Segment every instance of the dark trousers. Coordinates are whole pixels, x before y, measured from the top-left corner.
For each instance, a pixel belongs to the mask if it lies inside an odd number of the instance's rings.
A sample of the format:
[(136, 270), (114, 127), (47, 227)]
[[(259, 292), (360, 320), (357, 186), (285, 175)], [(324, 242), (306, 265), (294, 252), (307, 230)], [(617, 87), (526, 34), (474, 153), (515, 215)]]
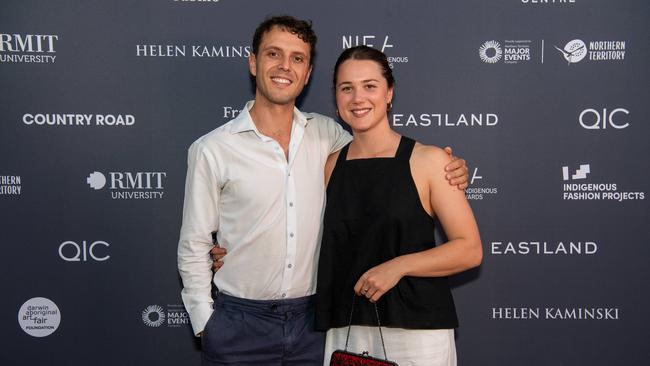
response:
[(325, 339), (325, 333), (314, 331), (314, 296), (293, 299), (275, 300), (251, 300), (238, 298), (219, 293), (215, 300), (213, 313), (206, 325), (202, 337), (202, 362), (203, 366), (242, 365), (322, 365)]

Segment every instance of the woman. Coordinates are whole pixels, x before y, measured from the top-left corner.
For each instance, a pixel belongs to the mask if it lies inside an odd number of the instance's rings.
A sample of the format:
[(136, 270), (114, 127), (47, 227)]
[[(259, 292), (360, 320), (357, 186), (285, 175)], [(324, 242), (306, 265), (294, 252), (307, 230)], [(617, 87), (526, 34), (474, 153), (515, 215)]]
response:
[[(337, 61), (334, 71), (334, 85), (338, 115), (352, 128), (354, 140), (339, 152), (331, 155), (326, 164), (327, 199), (318, 275), (316, 327), (320, 329), (328, 329), (325, 356), (326, 366), (333, 350), (341, 349), (345, 346), (349, 320), (352, 325), (348, 350), (355, 352), (368, 351), (371, 356), (383, 358), (382, 344), (376, 325), (375, 302), (381, 320), (388, 358), (400, 365), (456, 365), (453, 329), (458, 325), (454, 305), (446, 277), (479, 265), (482, 258), (481, 242), (475, 219), (462, 191), (450, 186), (441, 172), (451, 158), (438, 147), (420, 144), (398, 134), (389, 127), (388, 114), (392, 104), (394, 81), (386, 56), (380, 51), (364, 46), (358, 46), (344, 51)], [(449, 240), (442, 245), (434, 245), (434, 216), (439, 220)], [(355, 299), (354, 311), (351, 316), (354, 294), (364, 297)]]

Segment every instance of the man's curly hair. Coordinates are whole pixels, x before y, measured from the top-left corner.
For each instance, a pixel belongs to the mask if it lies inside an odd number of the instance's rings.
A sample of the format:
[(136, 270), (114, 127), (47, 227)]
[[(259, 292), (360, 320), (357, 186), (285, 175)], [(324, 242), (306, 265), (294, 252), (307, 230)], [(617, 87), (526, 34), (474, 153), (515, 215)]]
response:
[(300, 20), (291, 16), (283, 15), (285, 16), (275, 16), (267, 18), (259, 25), (255, 31), (252, 44), (252, 48), (253, 54), (258, 55), (259, 46), (261, 42), (263, 35), (274, 27), (278, 27), (295, 35), (310, 45), (310, 64), (313, 64), (316, 51), (315, 49), (317, 38), (312, 28), (312, 22), (308, 20)]

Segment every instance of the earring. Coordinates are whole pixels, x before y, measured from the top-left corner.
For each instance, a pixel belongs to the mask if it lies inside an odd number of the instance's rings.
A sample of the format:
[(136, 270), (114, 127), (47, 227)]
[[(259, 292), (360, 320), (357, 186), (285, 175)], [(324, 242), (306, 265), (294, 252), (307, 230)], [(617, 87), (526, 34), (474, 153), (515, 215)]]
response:
[(392, 101), (390, 101), (387, 105), (387, 110), (389, 113), (392, 109)]

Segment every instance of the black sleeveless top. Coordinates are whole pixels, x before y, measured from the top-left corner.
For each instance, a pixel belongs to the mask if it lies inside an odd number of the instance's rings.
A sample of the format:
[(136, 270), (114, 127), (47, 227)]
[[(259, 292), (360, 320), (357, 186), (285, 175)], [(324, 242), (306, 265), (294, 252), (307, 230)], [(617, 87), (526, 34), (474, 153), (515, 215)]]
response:
[[(409, 161), (415, 142), (407, 137), (402, 137), (395, 158), (375, 158), (346, 160), (349, 144), (341, 150), (327, 188), (327, 200), (318, 272), (316, 302), (316, 326), (319, 331), (348, 325), (353, 296), (353, 287), (362, 274), (371, 268), (398, 256), (434, 248), (434, 221), (423, 208), (410, 169)], [(458, 324), (454, 303), (446, 277), (417, 277), (405, 276), (390, 290), (380, 298), (377, 304), (382, 325), (413, 329), (435, 329), (456, 328)], [(352, 325), (376, 325), (374, 306), (363, 296), (356, 299)]]

